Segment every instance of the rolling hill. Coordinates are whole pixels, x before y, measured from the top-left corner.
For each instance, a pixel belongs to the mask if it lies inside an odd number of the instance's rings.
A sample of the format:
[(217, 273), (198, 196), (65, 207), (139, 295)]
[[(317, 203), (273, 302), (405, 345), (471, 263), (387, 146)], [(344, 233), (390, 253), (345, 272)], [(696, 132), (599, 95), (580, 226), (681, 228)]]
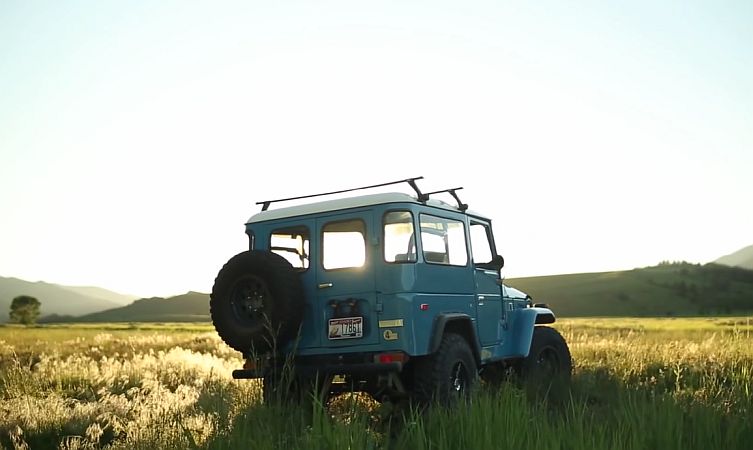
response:
[(714, 261), (715, 263), (723, 265), (740, 267), (753, 270), (753, 245), (746, 247), (731, 254), (723, 256)]
[[(675, 316), (749, 314), (753, 313), (753, 270), (716, 264), (663, 263), (657, 266), (624, 271), (559, 275), (508, 279), (506, 283), (531, 295), (535, 301), (549, 304), (558, 316)], [(95, 288), (71, 288), (43, 283), (31, 283), (9, 278), (0, 278), (0, 304), (6, 317), (11, 297), (22, 293), (38, 297), (43, 302), (43, 315), (57, 314), (40, 321), (49, 322), (69, 321), (82, 322), (166, 322), (209, 321), (209, 294), (192, 292), (169, 298), (144, 298), (125, 306), (115, 305), (114, 300), (122, 301), (124, 296)], [(83, 292), (105, 297), (106, 292), (117, 297), (106, 299), (84, 296)]]
[(702, 266), (688, 263), (665, 263), (657, 266), (626, 271), (562, 275), (509, 279), (505, 283), (531, 294), (535, 302), (548, 303), (559, 316), (678, 316), (724, 314), (750, 314), (753, 310), (753, 271), (710, 263)]
[(117, 307), (133, 301), (136, 297), (119, 294), (105, 289), (90, 287), (72, 287), (42, 282), (31, 282), (15, 278), (0, 277), (0, 322), (7, 321), (9, 309), (13, 298), (19, 295), (29, 295), (37, 298), (42, 304), (41, 309), (42, 315), (56, 314), (61, 315), (81, 315)]
[(124, 306), (131, 303), (140, 297), (130, 295), (126, 295), (114, 292), (103, 288), (90, 286), (60, 286), (63, 288), (72, 292), (89, 297), (103, 299), (118, 305)]
[(154, 297), (136, 300), (130, 305), (68, 319), (77, 322), (185, 322), (206, 321), (210, 320), (209, 311), (209, 295), (196, 292), (189, 292), (183, 295), (167, 298)]

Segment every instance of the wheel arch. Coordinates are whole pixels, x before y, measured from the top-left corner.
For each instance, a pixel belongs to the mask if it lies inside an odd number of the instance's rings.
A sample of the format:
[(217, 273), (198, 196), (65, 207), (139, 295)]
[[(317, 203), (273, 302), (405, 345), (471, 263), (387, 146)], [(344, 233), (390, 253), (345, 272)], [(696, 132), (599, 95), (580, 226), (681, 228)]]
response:
[(445, 313), (436, 316), (431, 337), (429, 344), (428, 353), (433, 354), (439, 349), (443, 336), (447, 333), (455, 333), (466, 339), (472, 351), (477, 364), (481, 363), (480, 354), (480, 344), (473, 321), (469, 315), (461, 313)]
[(535, 321), (535, 325), (549, 324), (553, 323), (557, 320), (553, 312), (547, 308), (534, 308), (541, 310), (537, 313)]

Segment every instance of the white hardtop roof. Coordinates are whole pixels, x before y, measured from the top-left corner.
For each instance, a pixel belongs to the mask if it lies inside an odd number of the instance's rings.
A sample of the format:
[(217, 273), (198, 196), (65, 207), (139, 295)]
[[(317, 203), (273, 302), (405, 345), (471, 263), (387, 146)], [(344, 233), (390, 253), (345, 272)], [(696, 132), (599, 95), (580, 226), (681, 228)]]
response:
[[(380, 193), (346, 198), (336, 199), (288, 207), (277, 209), (262, 211), (250, 217), (247, 223), (255, 223), (272, 220), (326, 212), (343, 210), (360, 207), (393, 203), (407, 203), (422, 204), (414, 197), (404, 193)], [(442, 201), (434, 199), (430, 199), (424, 204), (434, 207), (456, 212), (461, 212), (455, 207)], [(477, 216), (479, 215), (466, 211), (471, 215)]]

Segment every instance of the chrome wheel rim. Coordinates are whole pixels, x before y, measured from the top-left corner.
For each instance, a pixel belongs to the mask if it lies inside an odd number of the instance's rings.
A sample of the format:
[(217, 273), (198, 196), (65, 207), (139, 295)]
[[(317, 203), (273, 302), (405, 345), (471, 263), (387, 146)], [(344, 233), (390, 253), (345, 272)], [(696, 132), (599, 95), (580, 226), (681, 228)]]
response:
[(453, 393), (457, 395), (461, 395), (466, 392), (468, 384), (468, 372), (466, 367), (462, 361), (457, 361), (453, 366), (451, 370), (450, 379), (450, 388)]

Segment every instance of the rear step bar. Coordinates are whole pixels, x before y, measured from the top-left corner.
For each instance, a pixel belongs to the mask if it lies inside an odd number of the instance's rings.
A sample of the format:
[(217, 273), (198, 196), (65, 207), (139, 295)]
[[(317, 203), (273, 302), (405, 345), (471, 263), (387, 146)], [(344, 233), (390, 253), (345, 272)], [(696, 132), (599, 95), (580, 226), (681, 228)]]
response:
[[(306, 366), (296, 365), (295, 370), (299, 373), (306, 375), (316, 373), (367, 375), (402, 371), (403, 362), (378, 363), (332, 364), (328, 364), (319, 366)], [(232, 372), (233, 379), (247, 379), (262, 378), (266, 372), (254, 369), (237, 369)]]

